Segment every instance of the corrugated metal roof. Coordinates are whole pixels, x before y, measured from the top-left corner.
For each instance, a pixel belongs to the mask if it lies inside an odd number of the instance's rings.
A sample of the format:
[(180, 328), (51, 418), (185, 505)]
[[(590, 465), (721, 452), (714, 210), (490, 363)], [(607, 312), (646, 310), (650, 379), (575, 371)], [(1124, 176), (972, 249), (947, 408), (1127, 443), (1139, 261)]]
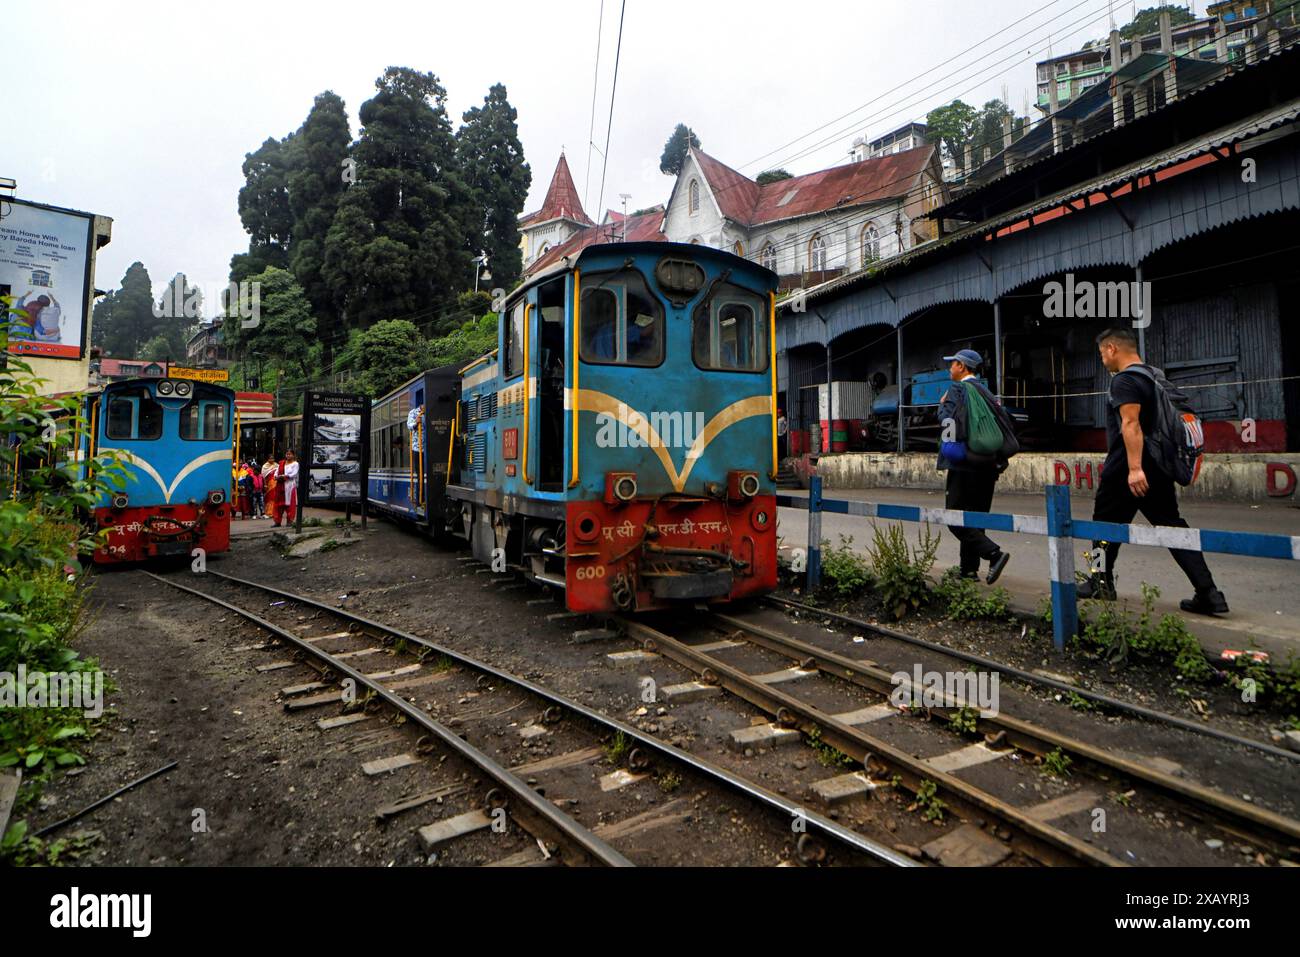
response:
[(875, 276), (901, 269), (940, 250), (968, 240), (982, 238), (1006, 226), (1029, 218), (1043, 212), (1149, 174), (1153, 174), (1196, 157), (1295, 122), (1300, 116), (1300, 100), (1294, 100), (1284, 105), (1273, 107), (1180, 145), (1030, 203), (991, 219), (975, 224), (941, 239), (927, 243), (894, 257), (874, 264), (873, 268), (836, 278), (806, 291), (806, 298), (811, 299), (867, 282)]
[[(927, 216), (931, 218), (954, 217), (950, 207), (958, 205), (966, 206), (972, 198), (1003, 183), (1010, 177), (1020, 178), (1034, 173), (1036, 167), (1057, 157), (1067, 157), (1089, 147), (1099, 138), (1132, 128), (1139, 124), (1151, 122), (1159, 118), (1167, 111), (1219, 87), (1223, 84), (1248, 75), (1263, 66), (1286, 57), (1293, 59), (1300, 58), (1300, 45), (1293, 44), (1282, 48), (1277, 52), (1262, 56), (1253, 64), (1244, 68), (1226, 71), (1222, 75), (1187, 93), (1181, 93), (1177, 101), (1124, 124), (1120, 127), (1110, 127), (1090, 137), (1077, 140), (1069, 147), (1058, 153), (1049, 153), (1017, 167), (1011, 172), (985, 182), (963, 193), (951, 202), (931, 211)], [(1041, 127), (1050, 128), (1050, 123), (1040, 122)]]

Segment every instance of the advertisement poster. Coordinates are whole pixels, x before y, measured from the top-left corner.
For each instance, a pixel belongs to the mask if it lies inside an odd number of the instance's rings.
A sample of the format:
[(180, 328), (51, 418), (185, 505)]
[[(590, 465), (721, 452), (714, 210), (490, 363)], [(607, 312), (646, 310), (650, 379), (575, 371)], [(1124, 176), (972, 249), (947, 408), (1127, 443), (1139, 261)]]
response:
[(368, 468), (370, 400), (363, 396), (334, 393), (309, 392), (304, 406), (303, 463), (308, 472), (306, 504), (359, 503), (363, 500)]
[(25, 310), (25, 316), (9, 316), (9, 352), (52, 358), (79, 359), (83, 353), (87, 314), (89, 257), (94, 219), (91, 215), (45, 207), (15, 199), (5, 201), (7, 212), (0, 222), (0, 292), (15, 297), (15, 308)]

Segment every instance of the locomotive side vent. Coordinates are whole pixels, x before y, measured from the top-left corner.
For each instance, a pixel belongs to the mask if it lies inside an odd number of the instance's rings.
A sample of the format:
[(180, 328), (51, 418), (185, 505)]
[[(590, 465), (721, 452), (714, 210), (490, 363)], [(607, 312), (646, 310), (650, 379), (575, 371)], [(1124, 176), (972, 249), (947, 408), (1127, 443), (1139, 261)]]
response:
[(476, 472), (482, 473), (486, 471), (487, 448), (487, 437), (485, 433), (478, 433), (468, 440), (467, 446), (469, 451), (469, 468)]

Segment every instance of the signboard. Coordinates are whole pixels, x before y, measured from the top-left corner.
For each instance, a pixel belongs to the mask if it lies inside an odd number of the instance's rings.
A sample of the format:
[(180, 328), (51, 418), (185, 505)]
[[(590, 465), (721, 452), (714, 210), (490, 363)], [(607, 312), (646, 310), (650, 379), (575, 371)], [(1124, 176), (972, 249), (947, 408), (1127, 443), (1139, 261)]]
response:
[(230, 377), (229, 370), (221, 369), (202, 369), (182, 367), (171, 365), (169, 371), (169, 377), (213, 383), (228, 382)]
[(93, 242), (94, 215), (15, 200), (4, 200), (8, 211), (0, 223), (0, 293), (14, 297), (14, 307), (25, 311), (25, 316), (8, 317), (9, 352), (52, 358), (80, 359), (84, 352), (88, 313), (90, 253)]
[(369, 463), (370, 399), (364, 396), (338, 393), (307, 392), (303, 415), (303, 448), (301, 470), (306, 473), (304, 504), (345, 504), (360, 503), (365, 501)]

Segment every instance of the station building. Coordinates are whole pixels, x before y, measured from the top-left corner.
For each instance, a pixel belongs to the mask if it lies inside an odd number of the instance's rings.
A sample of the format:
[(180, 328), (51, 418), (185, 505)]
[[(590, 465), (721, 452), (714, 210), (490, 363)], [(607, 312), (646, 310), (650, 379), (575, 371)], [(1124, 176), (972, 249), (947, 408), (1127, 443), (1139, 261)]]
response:
[[(967, 187), (930, 214), (940, 234), (934, 240), (784, 299), (778, 318), (779, 392), (793, 431), (790, 452), (840, 486), (939, 485), (923, 414), (947, 374), (940, 357), (966, 347), (984, 354), (989, 383), (1021, 417), (1028, 455), (1018, 456), (1002, 485), (1040, 491), (1043, 482), (1067, 482), (1087, 492), (1095, 483), (1102, 456), (1107, 377), (1093, 342), (1105, 326), (1133, 323), (1147, 358), (1189, 395), (1206, 423), (1207, 468), (1190, 494), (1252, 500), (1295, 496), (1300, 454), (1300, 270), (1296, 269), (1300, 215), (1300, 46), (1283, 45), (1276, 34), (1260, 38), (1242, 64), (1212, 64), (1167, 50), (1121, 57), (1112, 75), (1045, 119), (969, 179)], [(826, 381), (842, 404), (826, 409)]]

